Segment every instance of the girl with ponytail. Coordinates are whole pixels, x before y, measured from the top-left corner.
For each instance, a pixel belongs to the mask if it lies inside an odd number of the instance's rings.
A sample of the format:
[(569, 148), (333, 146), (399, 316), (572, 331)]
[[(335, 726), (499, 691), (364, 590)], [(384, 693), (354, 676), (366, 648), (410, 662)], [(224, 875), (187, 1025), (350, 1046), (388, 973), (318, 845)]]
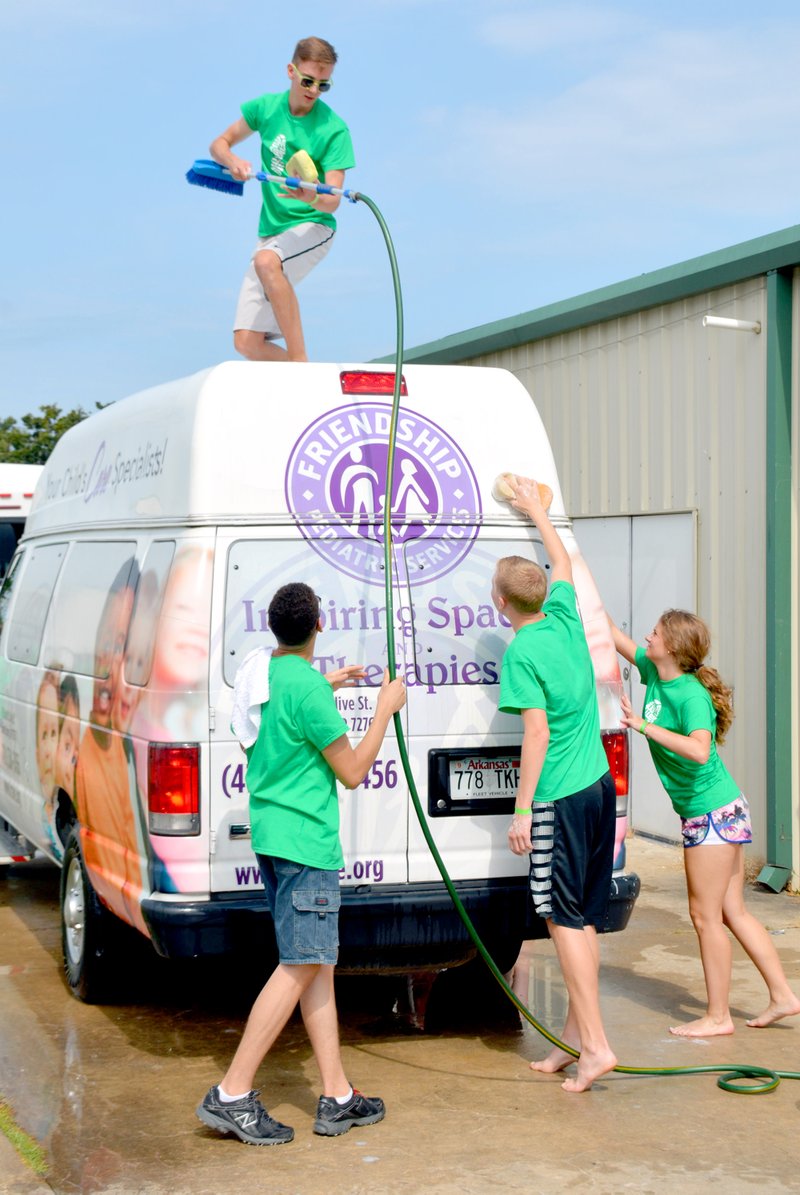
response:
[(763, 1027), (800, 1012), (800, 1001), (789, 986), (770, 935), (744, 905), (744, 845), (752, 841), (749, 805), (717, 753), (733, 720), (732, 691), (705, 661), (710, 648), (710, 633), (702, 619), (686, 611), (666, 610), (646, 640), (646, 649), (638, 645), (610, 622), (617, 652), (637, 667), (646, 689), (643, 718), (635, 714), (626, 695), (622, 695), (622, 724), (647, 737), (654, 765), (681, 821), (690, 915), (698, 937), (707, 991), (707, 1014), (669, 1031), (677, 1036), (700, 1037), (731, 1034), (734, 1030), (729, 1005), (731, 958), (730, 930), (756, 966), (768, 988), (769, 1002), (763, 1013), (747, 1021), (749, 1027)]

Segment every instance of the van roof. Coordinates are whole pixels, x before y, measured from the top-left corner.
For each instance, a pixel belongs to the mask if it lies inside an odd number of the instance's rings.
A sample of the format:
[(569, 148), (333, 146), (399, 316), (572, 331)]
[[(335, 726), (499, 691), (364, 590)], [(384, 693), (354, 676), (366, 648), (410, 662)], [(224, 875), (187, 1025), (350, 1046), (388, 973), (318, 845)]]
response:
[[(39, 481), (26, 528), (26, 538), (62, 530), (179, 524), (197, 525), (244, 521), (295, 523), (287, 493), (287, 464), (308, 430), (329, 413), (333, 420), (327, 429), (320, 423), (317, 459), (348, 451), (356, 454), (371, 412), (387, 419), (393, 394), (349, 394), (343, 376), (349, 373), (394, 374), (385, 366), (321, 363), (256, 363), (233, 360), (114, 402), (73, 427), (58, 442)], [(407, 387), (398, 422), (399, 436), (415, 436), (414, 415), (425, 416), (418, 442), (431, 460), (439, 460), (447, 443), (457, 444), (475, 476), (484, 511), (501, 521), (510, 517), (509, 508), (489, 497), (496, 474), (507, 470), (540, 477), (554, 489), (553, 515), (563, 514), (563, 504), (548, 440), (531, 397), (516, 377), (504, 370), (457, 366), (409, 365), (402, 370)]]

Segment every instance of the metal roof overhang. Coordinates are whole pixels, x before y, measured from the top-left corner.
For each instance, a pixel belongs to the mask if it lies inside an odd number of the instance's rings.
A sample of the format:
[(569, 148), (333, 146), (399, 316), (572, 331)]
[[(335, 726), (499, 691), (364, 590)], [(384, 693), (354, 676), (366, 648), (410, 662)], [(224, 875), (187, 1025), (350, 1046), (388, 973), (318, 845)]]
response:
[[(765, 274), (770, 271), (790, 269), (800, 264), (800, 224), (795, 226), (698, 257), (506, 319), (489, 323), (405, 350), (404, 359), (410, 363), (453, 363), (543, 339), (561, 333), (627, 315)], [(393, 355), (376, 359), (382, 362), (394, 359)]]

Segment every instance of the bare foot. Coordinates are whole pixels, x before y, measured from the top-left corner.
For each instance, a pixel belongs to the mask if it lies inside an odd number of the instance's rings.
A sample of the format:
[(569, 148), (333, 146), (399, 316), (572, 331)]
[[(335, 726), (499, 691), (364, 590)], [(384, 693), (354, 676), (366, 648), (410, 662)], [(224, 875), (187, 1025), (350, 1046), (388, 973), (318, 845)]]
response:
[(790, 999), (780, 1003), (771, 1001), (766, 1010), (758, 1016), (747, 1021), (746, 1024), (750, 1027), (766, 1027), (783, 1018), (800, 1014), (800, 1000), (792, 995)]
[(562, 1070), (572, 1063), (577, 1061), (576, 1057), (555, 1046), (548, 1055), (542, 1060), (534, 1061), (530, 1063), (530, 1069), (543, 1073), (555, 1073)]
[(617, 1063), (617, 1058), (610, 1049), (602, 1052), (589, 1055), (584, 1050), (577, 1062), (577, 1073), (575, 1077), (567, 1077), (561, 1086), (564, 1091), (572, 1093), (588, 1091), (594, 1081), (613, 1069)]
[(721, 1020), (705, 1016), (684, 1025), (670, 1027), (669, 1032), (677, 1037), (702, 1038), (714, 1036), (729, 1035), (734, 1032), (734, 1025), (729, 1015)]

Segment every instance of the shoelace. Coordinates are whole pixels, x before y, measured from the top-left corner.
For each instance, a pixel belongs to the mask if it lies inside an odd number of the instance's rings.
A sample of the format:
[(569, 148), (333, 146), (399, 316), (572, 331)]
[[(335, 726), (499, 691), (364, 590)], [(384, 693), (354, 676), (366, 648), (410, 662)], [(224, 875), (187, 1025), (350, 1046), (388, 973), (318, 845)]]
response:
[(260, 1127), (265, 1124), (276, 1123), (268, 1113), (259, 1099), (260, 1091), (255, 1089), (250, 1091), (244, 1099), (246, 1109), (254, 1114), (257, 1118), (257, 1123)]

